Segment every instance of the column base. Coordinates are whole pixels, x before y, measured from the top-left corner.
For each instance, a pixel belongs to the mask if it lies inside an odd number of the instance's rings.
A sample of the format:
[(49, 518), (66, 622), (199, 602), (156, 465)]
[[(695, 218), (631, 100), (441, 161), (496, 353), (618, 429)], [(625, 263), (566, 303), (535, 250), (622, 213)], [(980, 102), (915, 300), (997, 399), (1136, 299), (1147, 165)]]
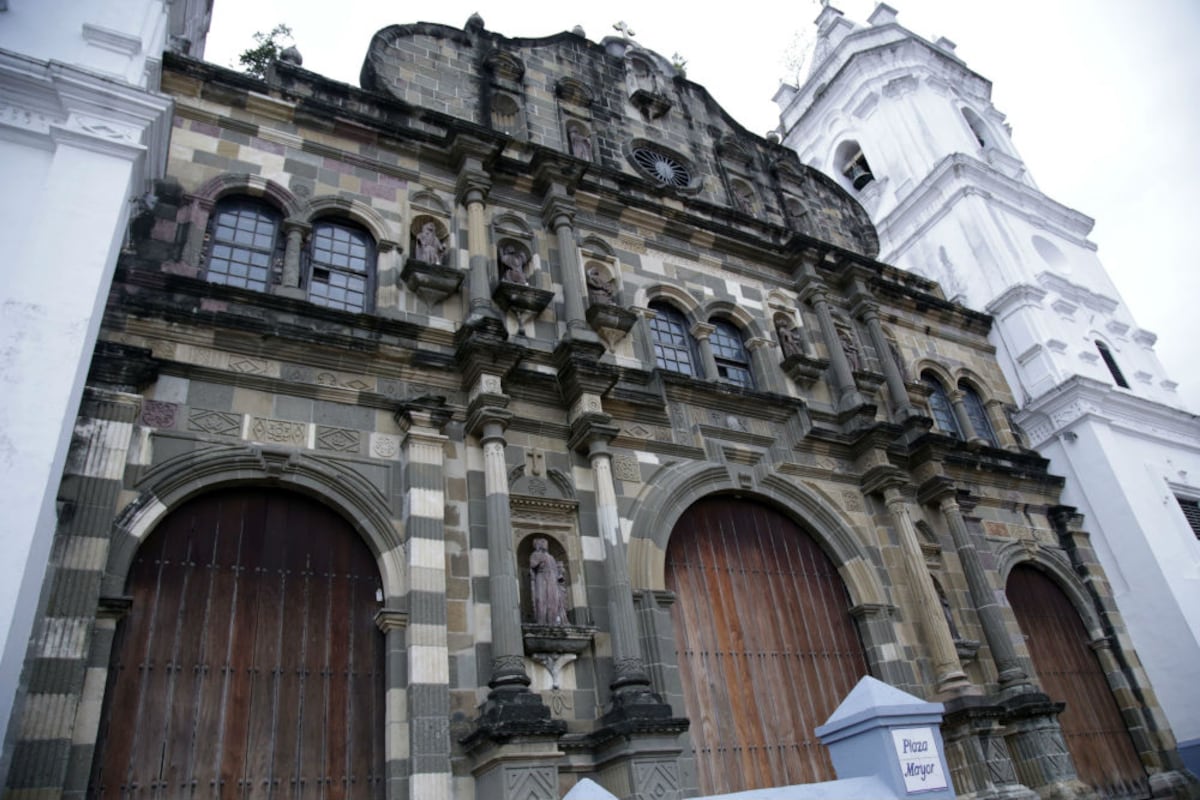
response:
[(480, 707), (474, 730), (460, 741), (469, 749), (478, 746), (482, 741), (503, 742), (516, 737), (550, 737), (555, 739), (566, 732), (566, 721), (551, 718), (550, 709), (544, 704), (540, 696), (526, 690), (514, 691), (493, 691)]
[(1002, 720), (1004, 709), (999, 705), (979, 696), (963, 696), (946, 701), (942, 729), (948, 764), (958, 797), (974, 800), (1038, 800), (1038, 793), (1019, 782), (1005, 738)]
[(558, 764), (564, 756), (557, 746), (557, 736), (522, 736), (501, 742), (483, 738), (469, 747), (476, 784), (475, 796), (492, 800), (557, 800), (560, 796), (558, 781)]

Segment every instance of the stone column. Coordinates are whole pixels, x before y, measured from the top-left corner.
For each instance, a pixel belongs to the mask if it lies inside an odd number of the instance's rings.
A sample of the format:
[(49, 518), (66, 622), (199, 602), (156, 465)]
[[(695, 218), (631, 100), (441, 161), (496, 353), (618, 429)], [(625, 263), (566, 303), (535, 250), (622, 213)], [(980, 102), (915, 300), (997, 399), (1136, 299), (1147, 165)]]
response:
[(568, 339), (585, 341), (590, 344), (598, 344), (599, 340), (586, 321), (584, 299), (585, 291), (573, 227), (574, 203), (565, 196), (565, 188), (552, 183), (543, 205), (543, 214), (546, 224), (555, 232), (559, 257)]
[(948, 390), (947, 395), (965, 440), (974, 444), (987, 444), (986, 440), (978, 435), (966, 409), (964, 399), (965, 395), (963, 391), (957, 388)]
[(938, 693), (955, 694), (970, 688), (970, 683), (961, 666), (949, 627), (943, 614), (936, 589), (926, 567), (907, 502), (897, 485), (891, 483), (881, 490), (899, 537), (905, 568), (916, 607), (916, 619), (920, 629), (924, 632), (925, 644), (929, 651), (936, 676), (936, 689)]
[(495, 692), (523, 691), (530, 683), (524, 664), (519, 612), (520, 596), (509, 504), (504, 430), (511, 415), (492, 414), (482, 423), (479, 433), (484, 459), (486, 516), (488, 531), (489, 591), (491, 610), (492, 654), (492, 670), (489, 686)]
[(710, 337), (715, 328), (711, 323), (697, 322), (690, 328), (690, 333), (696, 340), (699, 346), (703, 376), (711, 380), (717, 379), (718, 373), (716, 362), (711, 343)]
[[(411, 791), (409, 773), (412, 765), (413, 741), (417, 736), (411, 714), (413, 699), (408, 689), (411, 664), (405, 637), (408, 626), (408, 613), (400, 609), (382, 608), (375, 614), (375, 624), (385, 637), (386, 699), (384, 742), (386, 783), (384, 796), (389, 800), (407, 800), (415, 794)], [(424, 776), (419, 785), (434, 792), (429, 796), (444, 797), (435, 782)], [(448, 747), (449, 737), (447, 728), (445, 739)]]
[(597, 523), (604, 545), (607, 600), (613, 661), (612, 708), (622, 705), (623, 694), (650, 692), (650, 681), (642, 658), (636, 626), (636, 619), (625, 546), (620, 530), (618, 510), (612, 474), (611, 459), (606, 436), (594, 435), (587, 446), (595, 484)]
[(941, 494), (936, 496), (936, 503), (948, 526), (967, 581), (969, 592), (998, 672), (1001, 689), (1029, 684), (1029, 678), (1021, 664), (1011, 640), (1005, 621), (1005, 614), (996, 592), (989, 582), (973, 537), (968, 529), (960, 506), (952, 486), (943, 484), (939, 487)]
[(501, 380), (497, 375), (479, 374), (473, 389), (467, 424), (468, 431), (479, 438), (483, 451), (488, 557), (488, 582), (492, 643), (492, 655), (488, 698), (481, 708), (477, 730), (469, 739), (489, 738), (499, 740), (519, 733), (527, 735), (559, 735), (565, 728), (565, 722), (552, 719), (540, 696), (529, 691), (530, 679), (526, 671), (520, 616), (520, 595), (508, 487), (504, 433), (512, 415), (505, 408), (509, 399), (501, 391)]
[[(409, 732), (410, 793), (415, 797), (449, 800), (451, 794), (449, 664), (447, 637), (444, 467), (444, 449), (447, 438), (440, 431), (450, 418), (450, 411), (440, 401), (417, 401), (407, 403), (397, 412), (396, 420), (403, 431), (405, 499), (409, 573), (409, 600), (407, 656), (407, 689)], [(390, 637), (394, 625), (384, 629)]]
[(458, 179), (458, 200), (467, 210), (467, 227), (469, 274), (468, 279), (468, 314), (465, 326), (472, 328), (484, 327), (506, 338), (503, 316), (496, 307), (491, 297), (490, 256), (484, 212), (486, 199), (491, 185), (489, 177), (476, 157), (468, 156), (461, 167)]
[(900, 421), (916, 413), (909, 399), (907, 388), (900, 370), (893, 357), (879, 319), (878, 309), (873, 304), (863, 304), (859, 315), (866, 325), (871, 341), (882, 367), (892, 405), (892, 411), (894, 418)]
[(281, 287), (299, 290), (301, 279), (301, 257), (304, 239), (311, 230), (311, 226), (302, 220), (294, 219), (287, 219), (283, 224), (285, 239), (284, 261), (281, 282)]
[(833, 371), (837, 410), (848, 410), (862, 404), (863, 400), (857, 389), (850, 363), (846, 356), (829, 307), (827, 291), (821, 286), (811, 283), (802, 293), (800, 300), (810, 302), (817, 316), (822, 337), (825, 342)]

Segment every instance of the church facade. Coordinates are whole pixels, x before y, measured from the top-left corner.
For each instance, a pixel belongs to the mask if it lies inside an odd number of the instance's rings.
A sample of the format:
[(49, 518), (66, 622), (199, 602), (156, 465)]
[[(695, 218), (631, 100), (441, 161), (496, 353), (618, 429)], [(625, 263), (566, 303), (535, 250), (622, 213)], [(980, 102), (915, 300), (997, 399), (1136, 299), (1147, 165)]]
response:
[(264, 82), (180, 56), (165, 58), (162, 86), (175, 103), (166, 179), (117, 267), (59, 492), (58, 529), (26, 663), (7, 796), (556, 798), (586, 776), (623, 798), (677, 798), (834, 779), (828, 756), (813, 734), (863, 674), (947, 706), (943, 735), (956, 791), (974, 797), (1187, 795), (1194, 791), (1077, 511), (1061, 502), (1062, 483), (1011, 429), (1013, 399), (988, 338), (993, 319), (948, 300), (938, 284), (880, 262), (877, 230), (852, 194), (780, 144), (749, 134), (666, 60), (623, 37), (505, 38), (473, 16), (464, 29), (422, 23), (384, 28), (371, 41), (358, 90), (281, 60)]
[(880, 234), (882, 260), (938, 281), (947, 295), (995, 317), (990, 338), (1020, 408), (1013, 418), (1029, 445), (1051, 461), (1051, 471), (1068, 477), (1063, 500), (1081, 511), (1133, 639), (1193, 772), (1200, 769), (1200, 693), (1190, 668), (1200, 657), (1200, 583), (1200, 424), (1182, 401), (1154, 351), (1156, 335), (1137, 324), (1088, 238), (1094, 221), (1041, 193), (1013, 143), (1004, 117), (991, 102), (991, 83), (968, 68), (949, 40), (927, 41), (901, 26), (894, 9), (881, 3), (865, 25), (856, 25), (831, 5), (822, 10), (812, 73), (802, 87), (785, 87), (777, 94), (785, 142), (799, 151), (802, 161), (831, 175), (866, 207)]

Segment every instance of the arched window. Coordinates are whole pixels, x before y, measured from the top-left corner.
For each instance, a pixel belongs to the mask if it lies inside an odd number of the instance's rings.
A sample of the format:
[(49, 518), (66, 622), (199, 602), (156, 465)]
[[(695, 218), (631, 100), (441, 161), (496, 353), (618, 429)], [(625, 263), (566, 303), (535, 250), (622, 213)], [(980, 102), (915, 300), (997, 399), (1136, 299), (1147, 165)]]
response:
[(1104, 342), (1097, 340), (1096, 346), (1110, 373), (1117, 386), (1124, 388), (1129, 388), (1129, 385), (1118, 365), (1110, 349)]
[(848, 179), (855, 190), (859, 191), (876, 179), (860, 145), (855, 140), (848, 140), (839, 145), (835, 154), (835, 164), (837, 169)]
[(974, 430), (975, 436), (983, 439), (993, 447), (999, 446), (997, 440), (981, 398), (975, 390), (964, 382), (960, 382), (958, 388), (963, 394), (963, 402), (968, 417)]
[(674, 307), (664, 303), (653, 303), (649, 306), (656, 314), (649, 321), (653, 337), (657, 365), (661, 368), (684, 375), (697, 376), (698, 372), (693, 340), (688, 329), (687, 321), (683, 314)]
[(368, 311), (374, 252), (374, 242), (366, 231), (350, 223), (339, 221), (321, 221), (314, 224), (309, 261), (308, 295), (311, 302), (331, 308), (349, 311)]
[(740, 331), (731, 323), (725, 320), (713, 320), (714, 329), (710, 338), (719, 378), (746, 388), (754, 387), (748, 354), (743, 343)]
[(986, 147), (988, 143), (987, 129), (981, 118), (972, 110), (964, 107), (962, 110), (962, 114), (979, 146)]
[(270, 283), (273, 264), (282, 261), (282, 246), (279, 234), (281, 217), (272, 207), (256, 199), (238, 196), (220, 200), (211, 218), (206, 278), (211, 282), (265, 292)]
[(946, 434), (960, 439), (964, 438), (948, 396), (942, 383), (931, 373), (926, 372), (921, 375), (922, 383), (930, 390), (929, 399), (929, 404), (933, 420), (937, 429)]

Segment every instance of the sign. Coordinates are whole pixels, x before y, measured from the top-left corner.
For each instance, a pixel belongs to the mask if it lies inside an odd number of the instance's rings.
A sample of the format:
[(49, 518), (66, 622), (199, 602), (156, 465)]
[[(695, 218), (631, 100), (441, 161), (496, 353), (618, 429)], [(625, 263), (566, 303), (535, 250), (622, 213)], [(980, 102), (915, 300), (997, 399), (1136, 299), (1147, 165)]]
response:
[(896, 729), (891, 731), (902, 776), (904, 780), (906, 792), (910, 794), (947, 789), (947, 782), (945, 772), (934, 731), (931, 727)]

